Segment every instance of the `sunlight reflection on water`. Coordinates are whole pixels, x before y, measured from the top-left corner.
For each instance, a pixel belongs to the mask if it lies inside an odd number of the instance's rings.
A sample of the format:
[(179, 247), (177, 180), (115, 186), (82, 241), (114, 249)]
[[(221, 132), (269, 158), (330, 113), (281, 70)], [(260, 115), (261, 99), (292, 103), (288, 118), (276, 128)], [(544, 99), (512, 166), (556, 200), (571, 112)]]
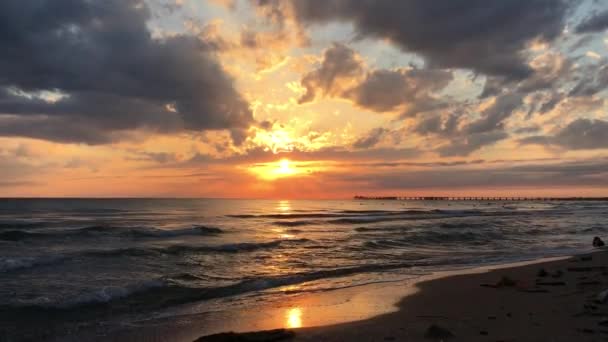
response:
[(291, 211), (291, 206), (289, 201), (287, 200), (282, 200), (278, 202), (277, 209), (282, 212), (287, 212)]
[(293, 308), (289, 308), (286, 314), (287, 319), (286, 324), (287, 328), (301, 328), (302, 326), (302, 312), (301, 308), (297, 307)]

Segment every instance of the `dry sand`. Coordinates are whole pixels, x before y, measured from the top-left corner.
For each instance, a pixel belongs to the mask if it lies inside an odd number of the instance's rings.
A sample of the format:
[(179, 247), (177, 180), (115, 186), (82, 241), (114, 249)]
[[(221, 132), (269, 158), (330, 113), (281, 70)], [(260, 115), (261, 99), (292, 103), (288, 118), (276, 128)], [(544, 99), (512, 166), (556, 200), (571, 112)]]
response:
[[(276, 331), (269, 334), (240, 335), (236, 334), (203, 337), (200, 341), (263, 341), (267, 340), (308, 341), (506, 341), (608, 341), (608, 302), (602, 303), (597, 300), (599, 293), (608, 288), (608, 253), (603, 251), (587, 255), (536, 264), (497, 269), (482, 273), (468, 273), (424, 281), (416, 284), (418, 291), (402, 299), (398, 305), (398, 311), (355, 322), (327, 326), (296, 329), (289, 331)], [(430, 333), (429, 326), (439, 327)], [(542, 268), (547, 274), (538, 273)]]

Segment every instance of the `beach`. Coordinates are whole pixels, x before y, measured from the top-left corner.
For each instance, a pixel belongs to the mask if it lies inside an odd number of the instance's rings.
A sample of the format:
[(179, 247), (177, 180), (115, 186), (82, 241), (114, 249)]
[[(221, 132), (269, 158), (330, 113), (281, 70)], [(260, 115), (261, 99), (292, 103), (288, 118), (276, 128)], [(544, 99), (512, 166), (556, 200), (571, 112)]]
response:
[[(359, 321), (327, 326), (296, 329), (292, 338), (289, 333), (282, 335), (273, 332), (270, 337), (285, 336), (285, 340), (304, 341), (439, 341), (443, 340), (458, 341), (605, 341), (608, 337), (608, 304), (599, 300), (597, 295), (608, 288), (608, 254), (604, 251), (557, 260), (495, 269), (452, 272), (431, 280), (425, 280), (414, 285), (416, 290), (398, 302), (398, 311)], [(216, 335), (201, 339), (200, 341), (222, 340)], [(238, 335), (225, 340), (240, 341)]]
[[(515, 332), (522, 331), (524, 322), (541, 324), (538, 332), (551, 332), (544, 321), (525, 320), (515, 312), (542, 314), (543, 310), (525, 306), (547, 302), (541, 308), (563, 307), (569, 330), (592, 329), (589, 337), (601, 336), (601, 325), (573, 324), (584, 318), (571, 318), (580, 310), (569, 307), (569, 298), (552, 298), (563, 292), (576, 291), (586, 276), (591, 283), (580, 286), (591, 297), (603, 287), (601, 272), (567, 272), (568, 266), (544, 266), (549, 274), (539, 279), (566, 283), (534, 286), (539, 266), (529, 266), (528, 273), (497, 271), (485, 275), (477, 273), (534, 262), (563, 262), (556, 259), (593, 252), (591, 242), (595, 236), (606, 237), (606, 202), (584, 202), (376, 201), (337, 200), (309, 201), (227, 200), (191, 199), (105, 199), (101, 200), (34, 199), (2, 201), (0, 210), (0, 341), (163, 341), (190, 342), (204, 336), (233, 331), (238, 333), (283, 328), (296, 330), (295, 339), (343, 340), (369, 332), (367, 339), (421, 339), (433, 323), (457, 337), (473, 335), (482, 339), (511, 331), (507, 323), (518, 322)], [(593, 265), (605, 257), (600, 253), (588, 260), (563, 265)], [(493, 287), (504, 275), (518, 286)], [(573, 305), (583, 306), (585, 293), (572, 295)], [(514, 308), (499, 304), (501, 300), (518, 305)]]
[(608, 245), (608, 178), (608, 0), (400, 0), (0, 0), (0, 230), (0, 342), (389, 341), (608, 341)]

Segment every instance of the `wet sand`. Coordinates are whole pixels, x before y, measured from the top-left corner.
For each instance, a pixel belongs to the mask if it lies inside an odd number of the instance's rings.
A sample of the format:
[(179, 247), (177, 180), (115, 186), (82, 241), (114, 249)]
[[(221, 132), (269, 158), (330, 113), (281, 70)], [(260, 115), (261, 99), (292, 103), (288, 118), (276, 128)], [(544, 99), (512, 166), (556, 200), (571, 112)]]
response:
[[(602, 303), (597, 300), (598, 294), (608, 288), (608, 255), (605, 251), (554, 261), (497, 269), (479, 273), (468, 271), (464, 274), (448, 276), (420, 282), (415, 285), (416, 290), (398, 302), (398, 311), (354, 322), (326, 326), (292, 329), (295, 335), (272, 332), (270, 340), (313, 341), (536, 341), (608, 341), (608, 302)], [(240, 339), (239, 334), (203, 337), (200, 341), (246, 341), (251, 339)], [(253, 336), (256, 341), (265, 340), (262, 334)]]
[[(113, 331), (101, 326), (57, 339), (61, 341), (174, 341), (178, 342), (207, 341), (485, 341), (608, 341), (608, 303), (597, 303), (597, 295), (608, 287), (608, 251), (598, 251), (594, 253), (567, 258), (546, 259), (523, 263), (445, 272), (424, 276), (415, 282), (382, 283), (317, 293), (283, 297), (278, 293), (275, 302), (253, 307), (243, 307), (236, 311), (217, 311), (199, 314), (197, 304), (182, 307), (165, 318), (141, 321)], [(217, 335), (223, 332), (237, 332), (233, 334)], [(429, 333), (431, 325), (438, 328)], [(259, 332), (255, 334), (242, 335), (247, 332)], [(285, 330), (266, 332), (275, 329)]]

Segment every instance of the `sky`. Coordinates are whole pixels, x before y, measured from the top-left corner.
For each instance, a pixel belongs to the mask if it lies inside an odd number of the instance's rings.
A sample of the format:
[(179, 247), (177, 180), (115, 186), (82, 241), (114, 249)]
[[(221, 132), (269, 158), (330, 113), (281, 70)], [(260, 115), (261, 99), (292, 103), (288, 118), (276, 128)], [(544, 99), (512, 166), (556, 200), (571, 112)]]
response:
[(597, 0), (456, 0), (450, 1), (400, 0), (3, 0), (0, 7), (0, 197), (188, 197), (237, 198), (349, 198), (355, 195), (431, 195), (608, 196), (608, 2)]

